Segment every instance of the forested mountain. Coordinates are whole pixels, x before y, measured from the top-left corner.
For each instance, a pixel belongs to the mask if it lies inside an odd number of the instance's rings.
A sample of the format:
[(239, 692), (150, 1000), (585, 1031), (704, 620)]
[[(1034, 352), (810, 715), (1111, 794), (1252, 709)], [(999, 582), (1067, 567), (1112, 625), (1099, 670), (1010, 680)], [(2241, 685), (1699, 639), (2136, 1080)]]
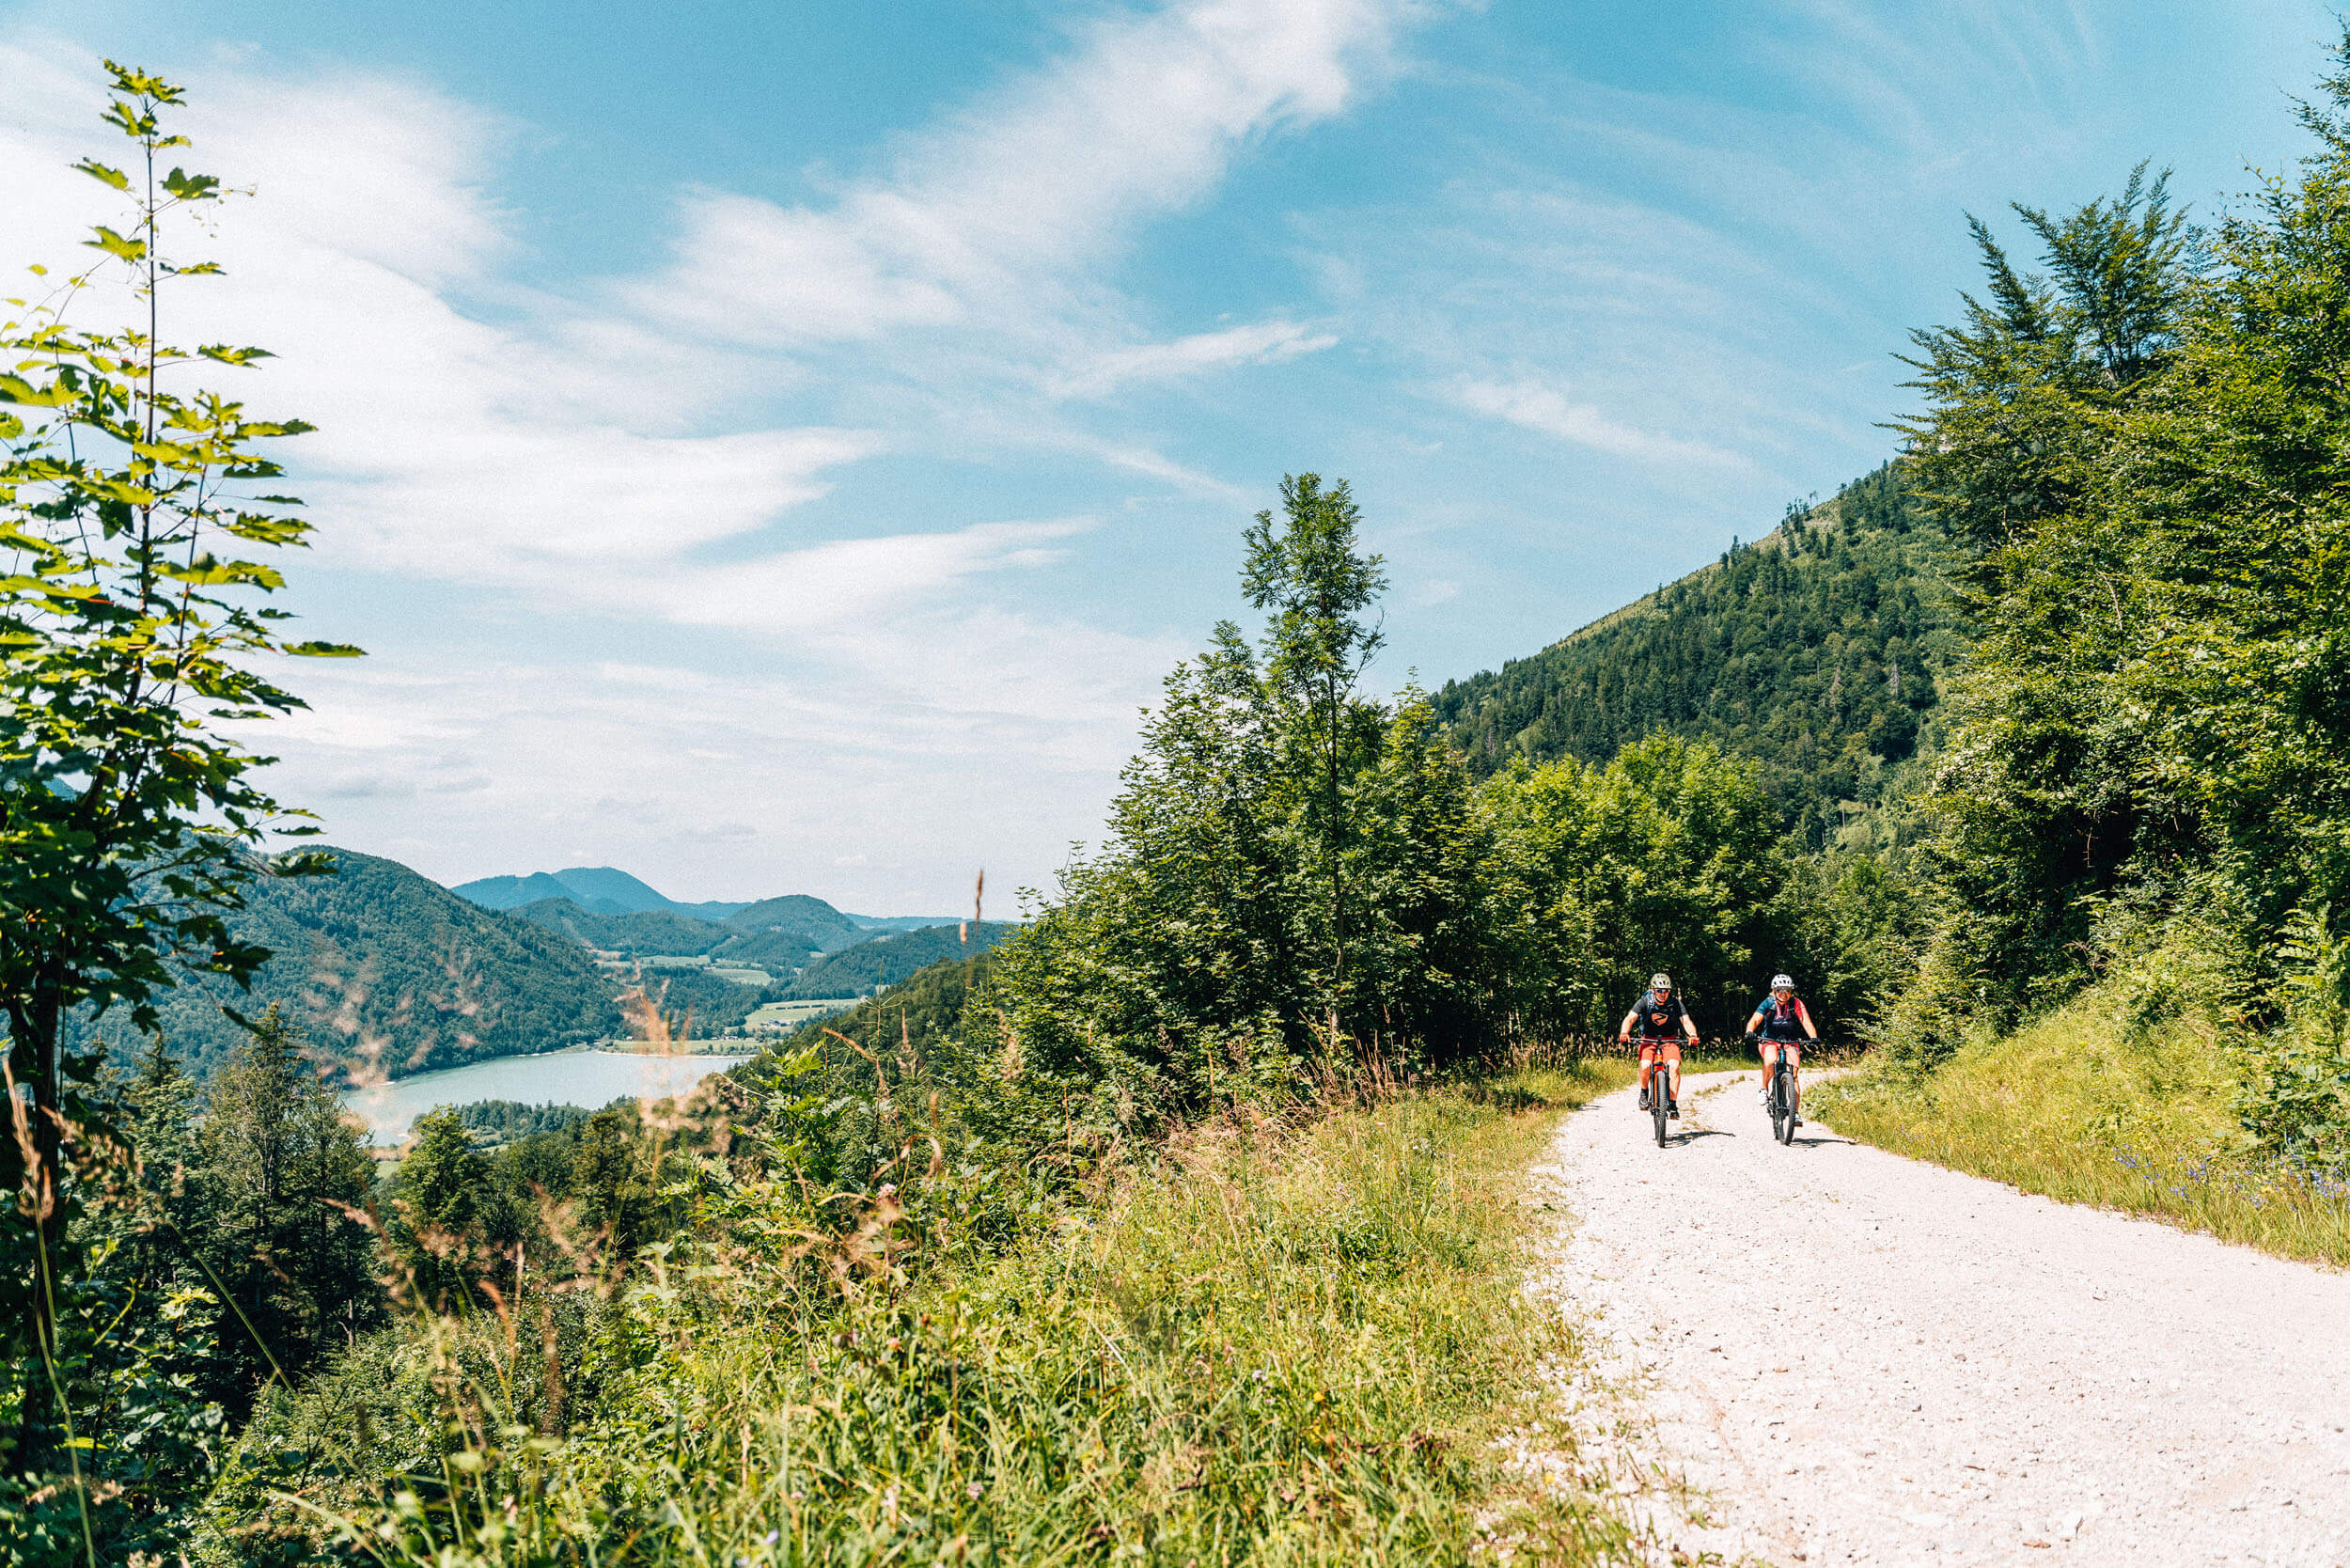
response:
[[(401, 1074), (611, 1036), (622, 1030), (614, 984), (577, 944), (524, 920), (480, 908), (394, 861), (330, 849), (340, 870), (333, 876), (257, 879), (246, 909), (229, 919), (234, 935), (272, 950), (247, 995), (221, 982), (180, 985), (159, 1001), (164, 1037), (174, 1054), (199, 1074), (225, 1058), (243, 1031), (220, 1010), (224, 1003), (251, 1017), (275, 1003), (314, 1052), (358, 1074)], [(126, 1056), (139, 1045), (111, 1015), (100, 1033)]]
[(1848, 485), (1822, 505), (1792, 510), (1773, 533), (1502, 669), (1447, 683), (1433, 698), (1436, 711), (1480, 775), (1523, 758), (1535, 763), (1561, 757), (1604, 763), (1624, 745), (1657, 730), (1713, 743), (1761, 764), (1770, 795), (1815, 845), (1831, 840), (1845, 802), (1872, 804), (1881, 798), (1888, 766), (1906, 760), (1936, 734), (1939, 680), (1958, 644), (1957, 615), (1942, 572), (1949, 541), (1913, 505), (1890, 465)]
[(586, 947), (631, 957), (641, 955), (691, 956), (709, 953), (729, 942), (743, 939), (745, 933), (718, 923), (692, 917), (660, 912), (602, 913), (584, 908), (569, 895), (541, 899), (511, 908), (506, 913), (571, 938)]
[(788, 974), (803, 969), (815, 957), (847, 949), (870, 938), (871, 933), (821, 900), (806, 895), (791, 895), (744, 905), (720, 921), (662, 910), (605, 914), (586, 908), (569, 894), (536, 901), (511, 909), (513, 915), (590, 948), (629, 957), (708, 955), (714, 961), (760, 966)]
[[(928, 965), (984, 951), (1020, 929), (1016, 923), (982, 921), (937, 926), (872, 939), (832, 955), (804, 971), (791, 984), (776, 993), (777, 999), (838, 997), (862, 995), (879, 986), (896, 986)], [(969, 939), (967, 946), (961, 937), (966, 929)]]
[[(808, 895), (788, 895), (756, 902), (725, 917), (727, 928), (765, 941), (778, 955), (788, 951), (798, 955), (791, 961), (796, 967), (809, 950), (827, 953), (837, 951), (867, 939), (867, 930), (822, 900)], [(755, 962), (748, 943), (743, 950), (728, 949), (728, 956)]]

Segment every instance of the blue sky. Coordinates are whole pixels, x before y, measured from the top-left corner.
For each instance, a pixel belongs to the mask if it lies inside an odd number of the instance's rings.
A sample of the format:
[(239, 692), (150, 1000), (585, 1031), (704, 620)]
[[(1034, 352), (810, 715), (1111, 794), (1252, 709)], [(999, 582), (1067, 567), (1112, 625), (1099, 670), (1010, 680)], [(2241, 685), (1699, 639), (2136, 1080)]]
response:
[(61, 165), (97, 148), (98, 57), (139, 60), (191, 86), (200, 164), (258, 193), (224, 213), (215, 245), (232, 277), (184, 305), (185, 336), (258, 341), (282, 356), (245, 395), (313, 420), (297, 460), (322, 532), (290, 595), (313, 632), (369, 647), (368, 662), (296, 672), (314, 710), (273, 737), (280, 792), (321, 812), (334, 839), (444, 878), (611, 862), (686, 899), (811, 891), (868, 913), (956, 909), (979, 865), (996, 888), (1046, 883), (1069, 840), (1091, 838), (1157, 679), (1235, 604), (1238, 530), (1287, 471), (1349, 478), (1393, 578), (1380, 680), (1436, 683), (1532, 651), (1885, 460), (1907, 328), (1947, 318), (1970, 269), (1961, 214), (2089, 200), (2151, 157), (2204, 214), (2301, 151), (2289, 100), (2313, 81), (2336, 24), (2321, 4), (2076, 0), (1935, 5), (1200, 0), (1183, 5), (404, 4), (0, 0), (0, 271), (61, 256), (109, 195)]

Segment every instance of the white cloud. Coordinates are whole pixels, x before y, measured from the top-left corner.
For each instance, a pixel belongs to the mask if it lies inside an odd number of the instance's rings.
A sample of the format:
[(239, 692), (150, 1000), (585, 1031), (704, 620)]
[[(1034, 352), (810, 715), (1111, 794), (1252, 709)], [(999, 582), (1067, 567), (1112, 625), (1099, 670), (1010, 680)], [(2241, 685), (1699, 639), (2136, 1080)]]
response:
[(1057, 397), (1096, 396), (1124, 384), (1173, 380), (1246, 365), (1277, 364), (1334, 346), (1338, 340), (1334, 334), (1319, 333), (1282, 319), (1108, 352), (1074, 372), (1054, 378), (1048, 387)]
[(1639, 463), (1656, 464), (1695, 463), (1730, 467), (1747, 467), (1747, 460), (1735, 453), (1701, 443), (1641, 430), (1620, 422), (1588, 403), (1573, 401), (1560, 390), (1541, 381), (1528, 379), (1504, 383), (1464, 381), (1451, 388), (1452, 400), (1474, 412), (1614, 456)]
[(725, 192), (690, 196), (673, 266), (631, 291), (642, 309), (737, 341), (745, 335), (774, 344), (870, 337), (901, 327), (1020, 323), (1041, 308), (1064, 314), (1086, 286), (1073, 275), (1100, 258), (1137, 222), (1202, 199), (1248, 139), (1333, 117), (1388, 69), (1393, 39), (1415, 8), (1399, 0), (1194, 0), (1148, 14), (1114, 13), (1085, 27), (1067, 55), (906, 142), (888, 175), (852, 183), (830, 207), (788, 207)]

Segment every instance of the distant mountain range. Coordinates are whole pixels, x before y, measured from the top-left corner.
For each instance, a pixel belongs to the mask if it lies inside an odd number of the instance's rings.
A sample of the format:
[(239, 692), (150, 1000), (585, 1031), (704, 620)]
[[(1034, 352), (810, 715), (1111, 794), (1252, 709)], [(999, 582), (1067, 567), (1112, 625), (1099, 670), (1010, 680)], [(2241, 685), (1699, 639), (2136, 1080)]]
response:
[[(200, 1075), (221, 1061), (243, 1035), (228, 1008), (252, 1018), (274, 1004), (300, 1027), (320, 1061), (366, 1081), (622, 1036), (629, 1027), (619, 1000), (634, 980), (598, 962), (598, 952), (632, 959), (708, 957), (713, 968), (764, 969), (775, 982), (739, 984), (721, 972), (647, 970), (647, 988), (670, 1013), (690, 1010), (698, 1030), (729, 1028), (763, 1001), (864, 994), (897, 983), (932, 961), (985, 949), (1016, 927), (978, 925), (965, 949), (953, 918), (852, 917), (807, 894), (741, 902), (677, 903), (629, 874), (605, 867), (487, 879), (450, 890), (389, 859), (329, 849), (339, 869), (334, 876), (257, 879), (231, 931), (273, 951), (246, 993), (219, 980), (191, 980), (160, 1001), (161, 1032), (178, 1058)], [(102, 1040), (120, 1060), (144, 1046), (119, 1012), (95, 1027), (85, 1018), (70, 1031), (76, 1047)]]
[[(243, 1035), (224, 1005), (253, 1017), (274, 1004), (302, 1027), (315, 1054), (361, 1078), (393, 1076), (611, 1037), (624, 1029), (615, 985), (582, 947), (537, 925), (483, 909), (392, 860), (330, 849), (340, 870), (333, 876), (257, 879), (245, 908), (228, 921), (235, 935), (273, 950), (246, 994), (223, 981), (191, 980), (162, 998), (161, 1031), (176, 1055), (196, 1073), (214, 1066)], [(103, 1038), (119, 1058), (141, 1047), (123, 1015), (111, 1013), (97, 1029), (82, 1022), (76, 1039)]]
[(741, 902), (680, 903), (669, 899), (637, 878), (613, 868), (599, 867), (483, 878), (452, 887), (453, 893), (483, 907), (502, 911), (550, 899), (567, 899), (589, 913), (603, 915), (662, 913), (706, 920), (721, 920), (749, 906)]
[(791, 895), (749, 903), (716, 901), (689, 904), (671, 900), (640, 879), (615, 868), (599, 867), (483, 878), (454, 886), (450, 891), (482, 907), (505, 912), (550, 900), (566, 900), (590, 915), (666, 914), (712, 922), (735, 922), (742, 918), (779, 925), (804, 919), (815, 912), (845, 921), (854, 930), (900, 932), (957, 923), (958, 917), (871, 917), (845, 914), (808, 895)]

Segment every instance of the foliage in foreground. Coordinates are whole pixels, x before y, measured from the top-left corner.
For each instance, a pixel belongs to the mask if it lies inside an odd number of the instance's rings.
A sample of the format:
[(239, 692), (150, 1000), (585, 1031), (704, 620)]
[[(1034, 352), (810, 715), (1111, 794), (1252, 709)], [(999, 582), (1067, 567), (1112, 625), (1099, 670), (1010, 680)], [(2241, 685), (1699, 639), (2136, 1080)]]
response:
[[(175, 165), (185, 139), (165, 131), (181, 91), (153, 75), (113, 65), (107, 121), (125, 137), (126, 168), (88, 158), (74, 166), (125, 197), (125, 215), (90, 230), (90, 266), (62, 277), (34, 268), (34, 294), (0, 302), (0, 1024), (8, 1031), (6, 1125), (0, 1134), (0, 1539), (45, 1529), (43, 1475), (77, 1469), (88, 1447), (63, 1395), (70, 1370), (104, 1363), (124, 1406), (184, 1434), (182, 1388), (138, 1356), (170, 1339), (152, 1316), (121, 1338), (87, 1291), (71, 1231), (85, 1180), (114, 1181), (121, 1164), (92, 1093), (99, 1063), (63, 1039), (69, 1013), (119, 1007), (141, 1028), (155, 1027), (155, 1000), (191, 972), (245, 980), (268, 954), (237, 937), (224, 919), (259, 869), (251, 853), (287, 816), (259, 783), (244, 727), (302, 706), (265, 673), (276, 656), (345, 654), (354, 650), (289, 637), (265, 597), (284, 583), (276, 562), (310, 532), (297, 499), (267, 490), (280, 473), (267, 444), (309, 427), (253, 416), (240, 400), (191, 384), (194, 368), (233, 374), (267, 354), (246, 346), (170, 344), (156, 337), (169, 297), (218, 268), (165, 252), (165, 238), (224, 194), (219, 180)], [(109, 326), (82, 319), (118, 282), (126, 319)], [(137, 1456), (136, 1477), (185, 1467), (177, 1454)], [(318, 869), (296, 855), (272, 868), (288, 873)], [(88, 1548), (86, 1521), (66, 1524)]]
[[(1606, 1561), (1622, 1546), (1618, 1523), (1582, 1500), (1524, 1493), (1499, 1468), (1491, 1437), (1524, 1412), (1527, 1367), (1565, 1331), (1520, 1300), (1518, 1175), (1553, 1122), (1543, 1110), (1578, 1103), (1621, 1074), (1588, 1067), (1388, 1099), (1294, 1127), (1239, 1111), (1112, 1169), (1004, 1251), (969, 1246), (951, 1219), (985, 1174), (935, 1161), (863, 1200), (854, 1228), (829, 1227), (790, 1179), (729, 1180), (706, 1168), (691, 1229), (608, 1294), (574, 1292), (415, 1325), (361, 1343), (303, 1395), (275, 1395), (243, 1443), (245, 1467), (213, 1505), (209, 1560), (292, 1562), (321, 1546), (322, 1516), (339, 1519), (343, 1555), (385, 1563), (1282, 1562), (1462, 1562), (1498, 1527), (1526, 1561)], [(766, 1129), (771, 1147), (817, 1135), (822, 1109), (804, 1098)]]

